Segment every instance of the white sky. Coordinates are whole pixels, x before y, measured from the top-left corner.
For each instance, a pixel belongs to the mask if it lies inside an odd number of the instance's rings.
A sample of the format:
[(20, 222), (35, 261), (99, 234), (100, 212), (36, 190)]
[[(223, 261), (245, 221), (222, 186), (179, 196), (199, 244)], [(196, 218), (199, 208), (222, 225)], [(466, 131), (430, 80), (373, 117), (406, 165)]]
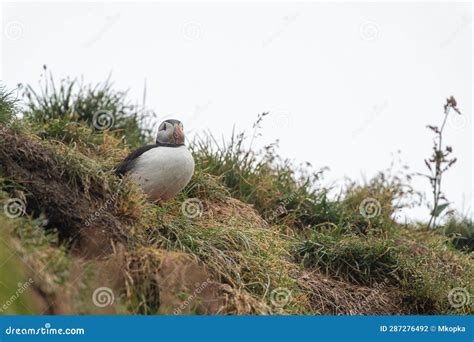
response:
[[(101, 82), (110, 74), (118, 89), (130, 89), (131, 99), (140, 101), (145, 79), (147, 83), (147, 104), (161, 116), (172, 116), (183, 121), (186, 130), (198, 131), (208, 129), (216, 136), (229, 136), (233, 125), (250, 131), (258, 113), (271, 112), (264, 124), (260, 146), (279, 139), (281, 155), (299, 162), (310, 161), (316, 168), (330, 166), (327, 183), (347, 177), (355, 179), (368, 178), (389, 166), (395, 152), (401, 149), (403, 162), (414, 171), (425, 171), (423, 160), (431, 151), (431, 132), (424, 127), (428, 124), (440, 125), (443, 118), (442, 109), (446, 96), (455, 95), (464, 116), (448, 123), (445, 141), (452, 146), (459, 161), (445, 177), (445, 193), (456, 209), (470, 211), (472, 194), (472, 6), (468, 3), (298, 3), (222, 3), (193, 4), (173, 3), (3, 3), (2, 10), (1, 78), (8, 89), (14, 89), (18, 82), (37, 84), (44, 63), (58, 77), (83, 75), (86, 81)], [(412, 218), (425, 218), (428, 210), (424, 208), (407, 213)], [(417, 189), (426, 191), (430, 188), (423, 178), (413, 182)]]

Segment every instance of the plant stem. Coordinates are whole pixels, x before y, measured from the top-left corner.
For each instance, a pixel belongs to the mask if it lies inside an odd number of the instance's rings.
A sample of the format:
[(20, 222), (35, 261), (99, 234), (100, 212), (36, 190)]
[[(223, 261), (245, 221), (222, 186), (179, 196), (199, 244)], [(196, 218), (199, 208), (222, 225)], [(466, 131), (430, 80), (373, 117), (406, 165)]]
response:
[(443, 135), (442, 137), (443, 132), (449, 113), (450, 108), (448, 105), (445, 110), (445, 117), (441, 127), (437, 134), (438, 134), (438, 142), (435, 156), (436, 166), (435, 176), (433, 188), (434, 204), (432, 213), (430, 219), (428, 223), (428, 230), (431, 226), (436, 227), (436, 222), (437, 216), (435, 215), (437, 207), (438, 207), (439, 201), (441, 194), (441, 183), (442, 177), (441, 164), (443, 160), (442, 155), (442, 141)]

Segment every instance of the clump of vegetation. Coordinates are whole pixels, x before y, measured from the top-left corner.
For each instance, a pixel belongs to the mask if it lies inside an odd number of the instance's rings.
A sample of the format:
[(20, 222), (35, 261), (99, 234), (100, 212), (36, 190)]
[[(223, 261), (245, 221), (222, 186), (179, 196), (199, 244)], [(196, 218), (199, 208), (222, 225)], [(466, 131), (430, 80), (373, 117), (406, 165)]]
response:
[[(194, 141), (191, 147), (196, 163), (196, 173), (187, 188), (173, 200), (157, 204), (150, 203), (133, 183), (116, 178), (112, 168), (127, 155), (130, 146), (141, 144), (150, 133), (142, 131), (140, 113), (131, 114), (134, 125), (124, 127), (130, 114), (122, 97), (110, 88), (81, 88), (74, 80), (63, 80), (59, 87), (33, 93), (31, 86), (22, 118), (14, 125), (0, 124), (0, 203), (17, 199), (21, 209), (18, 216), (0, 210), (1, 233), (26, 267), (17, 277), (32, 277), (31, 295), (38, 303), (25, 305), (41, 308), (30, 313), (190, 314), (470, 314), (473, 308), (468, 305), (453, 306), (447, 297), (454, 287), (472, 292), (470, 281), (474, 275), (471, 255), (452, 247), (458, 240), (414, 226), (398, 224), (393, 217), (413, 191), (401, 177), (384, 172), (362, 184), (352, 182), (339, 196), (330, 196), (330, 190), (321, 185), (326, 168), (313, 173), (308, 165), (293, 167), (292, 162), (279, 158), (275, 143), (256, 153), (244, 133), (233, 134), (230, 141), (219, 143), (210, 135)], [(94, 113), (103, 106), (119, 113), (113, 126), (101, 131), (94, 124)], [(113, 294), (112, 305), (96, 306), (96, 291), (105, 288)], [(7, 118), (16, 112), (11, 99), (2, 92), (0, 99), (0, 109)], [(261, 114), (255, 125), (254, 139), (266, 114)], [(11, 305), (10, 313), (25, 313), (20, 308)], [(77, 101), (78, 111), (71, 108)]]
[(8, 124), (12, 120), (15, 115), (16, 111), (15, 105), (15, 101), (12, 97), (11, 94), (6, 91), (4, 87), (0, 87), (0, 123), (4, 124)]
[(455, 247), (463, 251), (470, 252), (474, 251), (474, 224), (471, 218), (466, 216), (462, 217), (458, 217), (452, 214), (442, 228), (444, 234), (452, 239), (452, 242)]
[[(252, 205), (265, 218), (274, 223), (291, 225), (303, 229), (326, 221), (337, 222), (340, 218), (335, 204), (328, 199), (328, 190), (321, 187), (316, 186), (322, 178), (325, 168), (314, 172), (307, 172), (308, 168), (295, 168), (289, 160), (283, 160), (276, 154), (277, 142), (265, 147), (263, 151), (256, 152), (252, 150), (252, 141), (248, 146), (245, 132), (237, 133), (234, 130), (229, 141), (220, 143), (210, 134), (204, 138), (197, 138), (191, 147), (197, 165), (202, 171), (218, 177), (229, 190), (232, 196)], [(267, 113), (262, 113), (254, 125), (255, 130), (251, 140), (256, 137), (262, 121)]]
[[(153, 127), (154, 113), (148, 110), (145, 105), (145, 95), (142, 105), (132, 104), (127, 98), (127, 92), (114, 90), (113, 85), (109, 79), (96, 85), (86, 84), (76, 79), (61, 79), (58, 86), (51, 74), (44, 65), (44, 71), (38, 92), (32, 85), (21, 86), (26, 100), (26, 109), (23, 116), (35, 123), (40, 127), (54, 120), (59, 128), (78, 122), (84, 123), (98, 132), (108, 130), (112, 132), (116, 137), (123, 138), (126, 145), (133, 147), (137, 147), (149, 142)], [(68, 136), (60, 129), (52, 129), (47, 131), (48, 137), (63, 140), (68, 140)]]
[(304, 240), (297, 244), (296, 251), (296, 258), (301, 261), (304, 266), (310, 268), (318, 268), (327, 274), (342, 280), (364, 285), (374, 285), (374, 283), (387, 282), (391, 282), (399, 277), (398, 273), (400, 266), (397, 256), (397, 247), (391, 239), (372, 237), (370, 238), (347, 235), (333, 230), (320, 234), (315, 233), (310, 239)]
[(399, 226), (395, 220), (396, 215), (401, 209), (416, 206), (420, 201), (420, 194), (414, 190), (410, 183), (411, 181), (411, 174), (405, 174), (403, 171), (393, 172), (392, 167), (388, 169), (380, 172), (371, 179), (360, 183), (350, 181), (347, 185), (341, 200), (342, 206), (344, 211), (347, 231), (365, 234), (378, 232), (382, 233)]
[[(406, 307), (416, 312), (422, 311), (426, 313), (445, 312), (452, 312), (453, 309), (447, 299), (446, 294), (453, 288), (465, 288), (472, 292), (472, 286), (468, 279), (474, 275), (474, 270), (470, 263), (469, 258), (453, 260), (451, 254), (444, 249), (447, 243), (445, 238), (436, 235), (424, 236), (416, 236), (415, 241), (406, 239), (409, 233), (399, 231), (384, 237), (376, 236), (363, 237), (354, 235), (341, 234), (341, 231), (333, 230), (322, 234), (315, 234), (309, 239), (299, 241), (295, 248), (295, 257), (307, 268), (316, 269), (327, 275), (350, 283), (378, 287), (393, 288), (401, 291), (400, 298)], [(443, 273), (451, 274), (453, 278), (449, 279), (444, 278)], [(445, 271), (441, 272), (433, 272), (434, 269)], [(425, 244), (419, 244), (423, 237)], [(408, 238), (413, 239), (413, 235)]]

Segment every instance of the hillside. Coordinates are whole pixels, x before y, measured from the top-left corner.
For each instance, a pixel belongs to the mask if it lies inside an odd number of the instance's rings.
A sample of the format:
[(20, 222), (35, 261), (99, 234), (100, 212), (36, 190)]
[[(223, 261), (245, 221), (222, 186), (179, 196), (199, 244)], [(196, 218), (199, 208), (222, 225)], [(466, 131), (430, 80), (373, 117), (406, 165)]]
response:
[[(269, 147), (261, 154), (244, 149), (244, 135), (235, 134), (226, 146), (219, 146), (211, 137), (191, 142), (197, 169), (192, 181), (178, 197), (168, 202), (150, 203), (131, 182), (114, 177), (113, 168), (133, 148), (149, 138), (146, 132), (138, 131), (140, 124), (136, 116), (114, 116), (116, 126), (99, 129), (91, 123), (93, 113), (102, 108), (104, 99), (110, 100), (109, 88), (102, 92), (86, 92), (76, 99), (76, 107), (71, 112), (68, 98), (43, 93), (44, 102), (34, 100), (17, 116), (19, 110), (5, 93), (0, 98), (0, 201), (5, 209), (0, 211), (0, 301), (2, 314), (252, 314), (355, 315), (403, 314), (474, 314), (472, 303), (466, 299), (473, 290), (474, 269), (472, 252), (456, 248), (455, 241), (436, 230), (426, 230), (420, 225), (400, 225), (393, 220), (396, 206), (407, 194), (400, 179), (382, 173), (366, 184), (352, 184), (338, 199), (330, 199), (319, 181), (324, 171), (312, 172), (309, 167), (296, 167), (279, 157), (274, 147)], [(112, 106), (123, 104), (118, 96)], [(131, 109), (124, 105), (120, 113)]]

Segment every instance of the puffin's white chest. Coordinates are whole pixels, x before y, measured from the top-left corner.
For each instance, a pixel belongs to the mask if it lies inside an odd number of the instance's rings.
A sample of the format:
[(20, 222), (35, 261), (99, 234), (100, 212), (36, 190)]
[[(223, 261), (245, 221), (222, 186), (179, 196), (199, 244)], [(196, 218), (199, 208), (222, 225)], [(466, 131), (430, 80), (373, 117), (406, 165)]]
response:
[(171, 198), (184, 188), (190, 180), (194, 172), (194, 161), (190, 152), (185, 146), (175, 147), (167, 147), (161, 146), (149, 150), (138, 157), (131, 174), (132, 179), (140, 185), (144, 191), (149, 195), (152, 200), (161, 199), (166, 200)]

